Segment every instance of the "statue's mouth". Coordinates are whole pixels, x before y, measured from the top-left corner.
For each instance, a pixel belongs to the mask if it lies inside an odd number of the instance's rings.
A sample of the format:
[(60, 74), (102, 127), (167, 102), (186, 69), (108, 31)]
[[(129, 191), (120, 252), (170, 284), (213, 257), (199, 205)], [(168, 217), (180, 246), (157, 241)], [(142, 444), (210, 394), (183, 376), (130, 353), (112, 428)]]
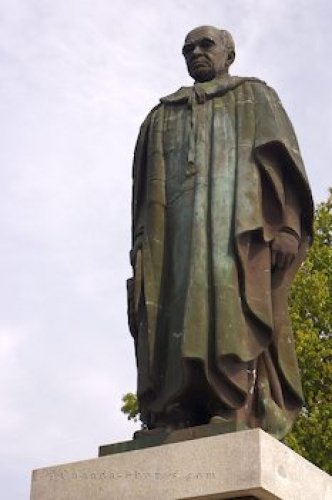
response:
[(205, 68), (210, 66), (209, 62), (206, 59), (202, 58), (198, 58), (200, 59), (195, 59), (191, 61), (191, 66), (194, 68), (198, 68), (203, 67)]

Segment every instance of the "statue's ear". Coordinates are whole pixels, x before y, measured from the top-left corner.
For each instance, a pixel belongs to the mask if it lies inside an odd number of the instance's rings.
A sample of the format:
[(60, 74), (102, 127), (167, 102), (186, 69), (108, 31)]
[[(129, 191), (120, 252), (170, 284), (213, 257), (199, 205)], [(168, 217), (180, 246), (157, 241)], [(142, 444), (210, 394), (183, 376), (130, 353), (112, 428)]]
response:
[(231, 51), (229, 51), (226, 63), (228, 68), (234, 61), (235, 59), (235, 51), (233, 50)]

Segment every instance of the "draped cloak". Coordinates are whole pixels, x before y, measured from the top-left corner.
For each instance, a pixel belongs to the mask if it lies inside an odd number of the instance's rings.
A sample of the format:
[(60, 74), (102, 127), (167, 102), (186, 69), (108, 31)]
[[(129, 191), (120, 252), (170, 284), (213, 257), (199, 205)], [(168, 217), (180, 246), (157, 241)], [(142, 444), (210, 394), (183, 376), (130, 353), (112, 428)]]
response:
[[(292, 126), (275, 92), (259, 79), (227, 76), (181, 89), (163, 99), (150, 113), (142, 125), (135, 150), (133, 171), (132, 244), (131, 259), (135, 276), (128, 283), (129, 314), (131, 331), (134, 336), (138, 369), (138, 396), (142, 420), (150, 429), (157, 425), (158, 417), (183, 398), (194, 382), (186, 367), (192, 362), (199, 364), (209, 399), (226, 411), (225, 415), (234, 420), (241, 409), (245, 408), (245, 425), (258, 426), (280, 439), (286, 434), (303, 403), (301, 384), (287, 307), (287, 298), (290, 285), (310, 243), (312, 228), (312, 199), (298, 145)], [(300, 242), (299, 253), (291, 266), (284, 270), (271, 269), (271, 243), (277, 234), (284, 230), (296, 235)]]

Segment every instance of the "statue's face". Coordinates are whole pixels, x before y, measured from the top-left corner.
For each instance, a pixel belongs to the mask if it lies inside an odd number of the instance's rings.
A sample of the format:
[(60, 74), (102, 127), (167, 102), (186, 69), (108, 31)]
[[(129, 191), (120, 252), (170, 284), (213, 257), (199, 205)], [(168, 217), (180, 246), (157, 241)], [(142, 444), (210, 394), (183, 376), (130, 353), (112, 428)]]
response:
[(182, 52), (185, 58), (189, 74), (195, 81), (202, 82), (211, 80), (224, 73), (227, 73), (229, 64), (229, 55), (221, 37), (220, 31), (216, 28), (208, 26), (204, 26), (192, 30), (186, 37)]

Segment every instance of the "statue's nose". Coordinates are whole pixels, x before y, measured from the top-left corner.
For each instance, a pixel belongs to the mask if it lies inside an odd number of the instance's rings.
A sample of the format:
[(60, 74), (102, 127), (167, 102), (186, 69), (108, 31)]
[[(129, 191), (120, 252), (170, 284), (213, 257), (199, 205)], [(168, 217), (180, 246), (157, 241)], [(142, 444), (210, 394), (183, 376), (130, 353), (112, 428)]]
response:
[(200, 54), (202, 53), (202, 49), (201, 49), (200, 45), (197, 45), (194, 47), (193, 54)]

